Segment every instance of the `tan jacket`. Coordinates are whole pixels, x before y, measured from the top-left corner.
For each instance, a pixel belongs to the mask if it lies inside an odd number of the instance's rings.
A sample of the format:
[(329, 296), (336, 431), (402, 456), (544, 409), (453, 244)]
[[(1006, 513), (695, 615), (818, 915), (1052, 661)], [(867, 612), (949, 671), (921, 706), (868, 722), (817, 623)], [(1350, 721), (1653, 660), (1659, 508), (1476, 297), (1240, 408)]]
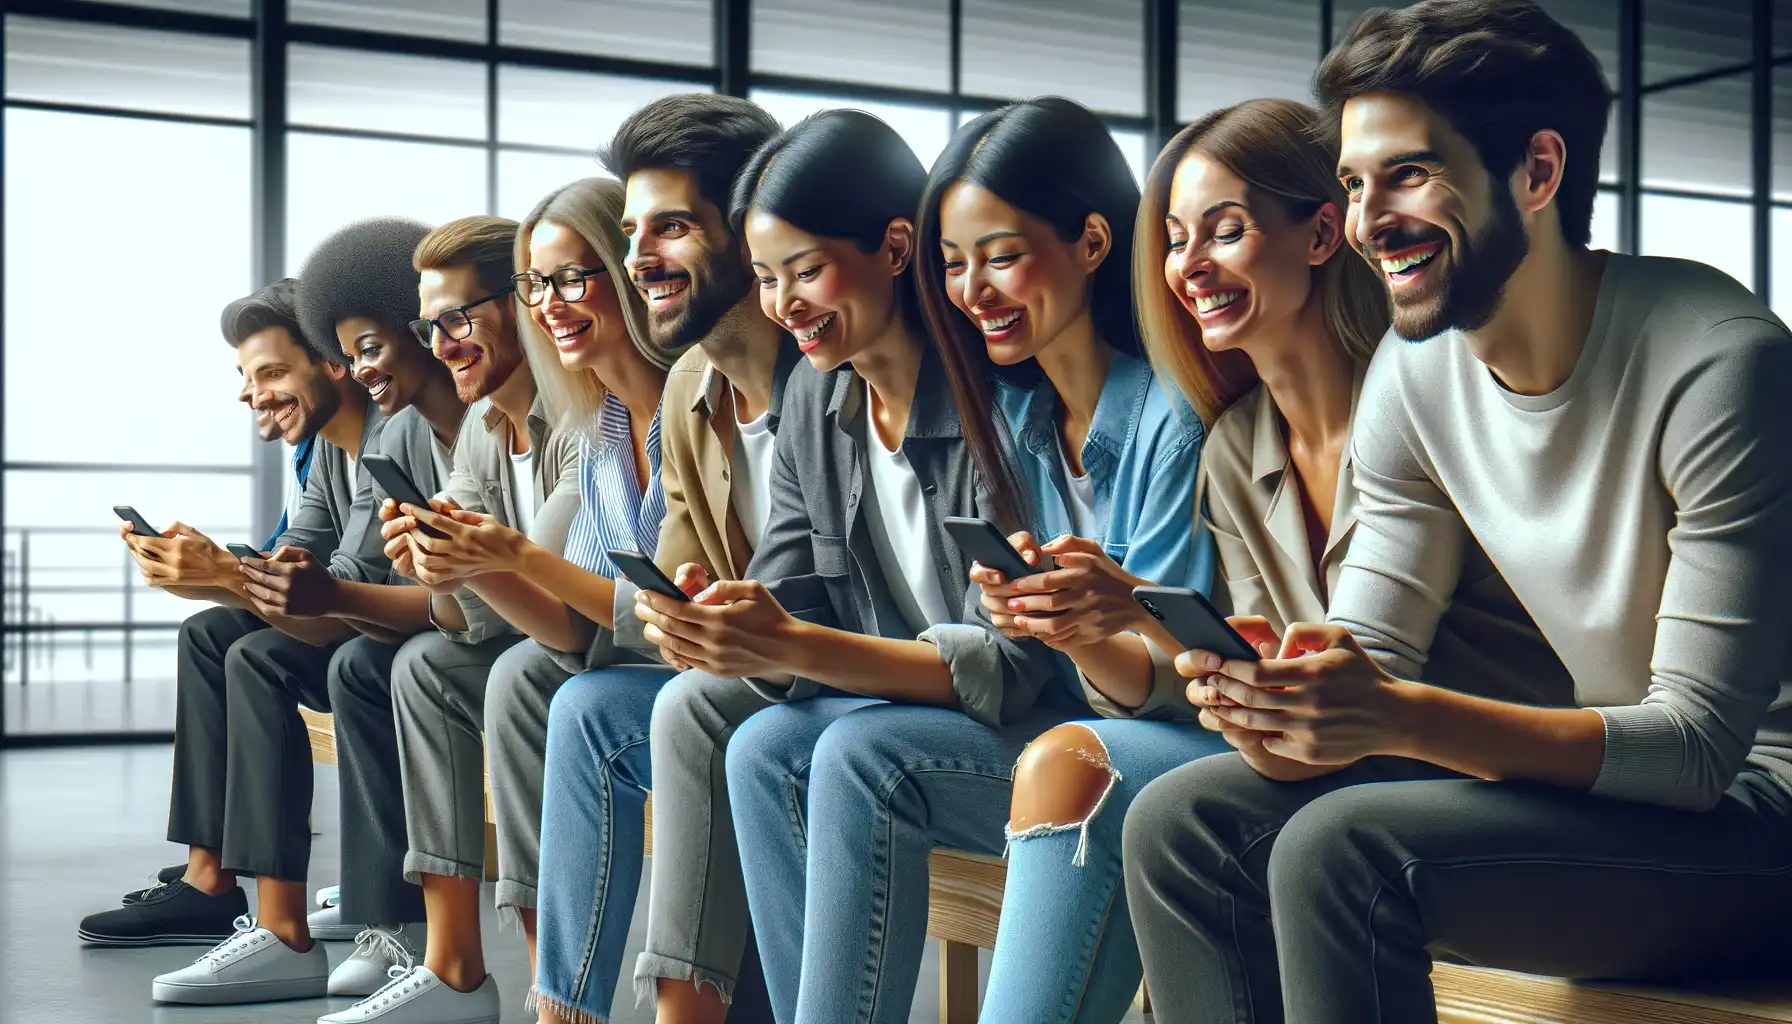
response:
[[(1214, 587), (1214, 603), (1230, 614), (1263, 616), (1280, 635), (1291, 622), (1322, 623), (1356, 528), (1359, 499), (1348, 444), (1342, 457), (1328, 536), (1317, 571), (1310, 556), (1302, 500), (1276, 407), (1260, 385), (1236, 401), (1209, 431), (1196, 480), (1206, 508), (1201, 520), (1215, 537), (1218, 566)], [(1559, 704), (1573, 689), (1568, 673), (1484, 552), (1471, 541), (1465, 546), (1460, 582), (1431, 646), (1423, 676), (1448, 681), (1451, 689), (1474, 693), (1531, 695), (1537, 704)], [(1195, 709), (1185, 700), (1186, 681), (1175, 672), (1171, 658), (1153, 647), (1154, 693), (1141, 709), (1123, 709), (1083, 684), (1098, 712), (1111, 717), (1194, 717)], [(1359, 368), (1352, 394), (1353, 419), (1364, 376)]]
[[(670, 370), (662, 392), (660, 424), (660, 479), (666, 502), (654, 561), (670, 578), (683, 563), (703, 565), (712, 581), (743, 579), (754, 550), (735, 512), (732, 500), (731, 464), (737, 434), (728, 380), (715, 370), (700, 346), (691, 346)], [(619, 645), (652, 651), (632, 610), (637, 588), (623, 577), (616, 580), (614, 612), (615, 641)], [(787, 338), (774, 371), (770, 426), (776, 434), (786, 383), (800, 354)]]

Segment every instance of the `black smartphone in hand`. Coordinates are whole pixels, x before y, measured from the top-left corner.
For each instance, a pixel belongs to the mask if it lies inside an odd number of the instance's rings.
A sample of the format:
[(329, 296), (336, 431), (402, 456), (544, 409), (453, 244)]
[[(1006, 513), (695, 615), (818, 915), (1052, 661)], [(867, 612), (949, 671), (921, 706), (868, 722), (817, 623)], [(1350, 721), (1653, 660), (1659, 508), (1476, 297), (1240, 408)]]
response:
[[(383, 454), (369, 453), (362, 456), (361, 461), (390, 497), (400, 504), (409, 504), (425, 509), (431, 509), (428, 499), (409, 477), (403, 468), (391, 457)], [(418, 529), (426, 535), (441, 539), (447, 536), (443, 531), (419, 522)]]
[(226, 545), (226, 550), (239, 559), (260, 559), (264, 556), (255, 548), (249, 545), (238, 543), (231, 543)]
[(1202, 594), (1189, 588), (1143, 586), (1132, 589), (1133, 597), (1142, 608), (1165, 626), (1167, 630), (1184, 648), (1210, 651), (1230, 660), (1258, 661), (1261, 657), (1248, 641), (1233, 628)]
[(995, 525), (979, 518), (957, 517), (945, 517), (943, 524), (948, 534), (966, 555), (979, 564), (1002, 573), (1008, 581), (1039, 573), (1042, 569), (1029, 565)]
[(161, 537), (161, 533), (148, 523), (133, 507), (126, 505), (113, 506), (113, 511), (121, 520), (131, 524), (133, 533), (138, 536)]
[(680, 589), (673, 580), (666, 576), (651, 559), (641, 553), (627, 550), (611, 549), (606, 552), (613, 563), (620, 568), (629, 581), (641, 589), (657, 593), (677, 601), (689, 601), (690, 597)]

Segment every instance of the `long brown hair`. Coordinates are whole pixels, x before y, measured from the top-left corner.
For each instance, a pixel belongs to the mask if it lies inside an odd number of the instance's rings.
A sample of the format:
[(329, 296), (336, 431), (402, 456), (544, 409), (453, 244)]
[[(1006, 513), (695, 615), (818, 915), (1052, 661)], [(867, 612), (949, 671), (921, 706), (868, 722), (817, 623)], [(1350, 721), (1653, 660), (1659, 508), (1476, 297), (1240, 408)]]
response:
[[(1210, 113), (1179, 132), (1157, 157), (1148, 175), (1138, 213), (1133, 254), (1135, 299), (1147, 353), (1157, 375), (1178, 387), (1208, 425), (1259, 380), (1251, 360), (1240, 351), (1211, 352), (1202, 342), (1197, 323), (1166, 286), (1164, 268), (1169, 245), (1166, 219), (1172, 180), (1183, 161), (1196, 152), (1219, 163), (1245, 182), (1254, 194), (1276, 200), (1296, 223), (1308, 220), (1327, 202), (1343, 211), (1348, 200), (1335, 175), (1336, 153), (1321, 138), (1318, 112), (1301, 103), (1278, 99), (1257, 99)], [(1312, 273), (1323, 302), (1326, 332), (1359, 363), (1368, 360), (1391, 318), (1385, 291), (1367, 263), (1342, 247)]]

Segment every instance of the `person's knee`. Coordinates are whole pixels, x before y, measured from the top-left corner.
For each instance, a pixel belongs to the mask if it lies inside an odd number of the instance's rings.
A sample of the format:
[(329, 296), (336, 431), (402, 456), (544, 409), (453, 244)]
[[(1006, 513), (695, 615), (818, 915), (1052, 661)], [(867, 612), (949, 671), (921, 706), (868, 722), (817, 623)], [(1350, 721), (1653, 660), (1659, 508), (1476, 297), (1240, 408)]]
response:
[(326, 674), (326, 683), (333, 707), (341, 707), (344, 701), (352, 697), (363, 697), (370, 687), (385, 690), (384, 679), (389, 663), (378, 650), (379, 642), (363, 636), (343, 644), (332, 655)]
[(394, 658), (391, 669), (390, 686), (394, 707), (420, 708), (440, 704), (445, 700), (440, 672), (432, 657), (436, 644), (450, 642), (438, 634), (426, 633), (412, 638), (401, 647)]
[(681, 756), (695, 756), (701, 748), (714, 749), (720, 742), (719, 730), (724, 726), (723, 717), (714, 709), (711, 695), (716, 688), (723, 686), (746, 686), (746, 682), (736, 679), (724, 679), (699, 670), (686, 670), (669, 680), (655, 697), (650, 718), (650, 731), (656, 748), (666, 744)]
[(586, 672), (572, 677), (554, 694), (549, 705), (549, 732), (558, 735), (568, 731), (585, 732), (604, 706), (603, 688), (599, 683), (599, 672)]
[(485, 728), (488, 736), (505, 732), (512, 723), (515, 716), (522, 712), (526, 696), (531, 686), (528, 674), (530, 657), (540, 650), (533, 640), (523, 640), (501, 653), (491, 666), (485, 689), (484, 702)]
[(1317, 798), (1291, 816), (1277, 835), (1268, 860), (1267, 884), (1274, 898), (1306, 901), (1340, 891), (1367, 871), (1372, 873), (1378, 838), (1383, 832), (1375, 806), (1373, 785), (1347, 787)]
[(1115, 776), (1105, 745), (1096, 733), (1084, 723), (1066, 723), (1047, 730), (1026, 747), (1016, 764), (1009, 822), (1010, 833), (1024, 833), (1034, 829), (1055, 830), (1080, 826), (1094, 815), (1106, 797)]

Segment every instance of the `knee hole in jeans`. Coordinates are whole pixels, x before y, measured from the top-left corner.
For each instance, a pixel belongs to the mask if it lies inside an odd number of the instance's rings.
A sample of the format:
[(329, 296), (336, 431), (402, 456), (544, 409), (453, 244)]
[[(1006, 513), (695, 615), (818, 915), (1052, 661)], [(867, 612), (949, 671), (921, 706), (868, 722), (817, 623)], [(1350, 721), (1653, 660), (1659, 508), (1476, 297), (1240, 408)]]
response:
[(1044, 732), (1024, 749), (1016, 765), (1007, 838), (1012, 842), (1074, 830), (1082, 834), (1073, 862), (1080, 867), (1085, 861), (1088, 823), (1100, 812), (1120, 775), (1113, 767), (1104, 743), (1092, 729), (1080, 723), (1064, 723)]

